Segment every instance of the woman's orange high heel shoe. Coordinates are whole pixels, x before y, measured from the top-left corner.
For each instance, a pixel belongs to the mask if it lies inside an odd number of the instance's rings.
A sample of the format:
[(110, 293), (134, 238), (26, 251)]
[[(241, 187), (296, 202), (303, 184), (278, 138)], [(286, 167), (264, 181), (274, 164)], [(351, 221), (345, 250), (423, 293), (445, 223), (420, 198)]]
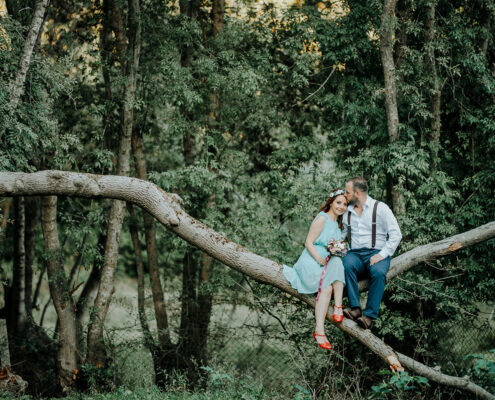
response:
[[(333, 320), (337, 322), (342, 322), (344, 318), (344, 315), (342, 314), (335, 314), (335, 311), (333, 315)], [(334, 308), (338, 308), (341, 309), (345, 306), (334, 306)]]
[(320, 347), (324, 349), (328, 350), (332, 349), (332, 345), (327, 341), (326, 341), (322, 343), (318, 343), (318, 342), (316, 339), (317, 336), (323, 337), (327, 337), (326, 336), (325, 334), (321, 335), (322, 334), (317, 334), (316, 331), (313, 333), (313, 337), (319, 346)]

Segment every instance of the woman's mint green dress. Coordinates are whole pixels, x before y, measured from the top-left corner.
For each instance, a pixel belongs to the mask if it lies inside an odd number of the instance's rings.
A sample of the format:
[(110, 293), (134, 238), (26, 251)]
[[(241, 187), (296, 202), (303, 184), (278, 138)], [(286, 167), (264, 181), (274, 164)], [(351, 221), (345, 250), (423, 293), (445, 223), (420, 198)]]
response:
[[(300, 293), (309, 294), (318, 292), (319, 284), (323, 268), (311, 255), (306, 248), (305, 248), (295, 265), (292, 268), (286, 265), (283, 266), (283, 273), (286, 278), (294, 289)], [(331, 239), (342, 240), (342, 233), (336, 221), (332, 221), (325, 212), (321, 212), (314, 218), (313, 223), (319, 216), (324, 216), (326, 220), (324, 227), (314, 243), (315, 248), (322, 258), (325, 258), (330, 254), (326, 247)], [(345, 279), (343, 263), (341, 258), (334, 256), (329, 260), (321, 288), (329, 286), (336, 281), (342, 281), (345, 285)]]

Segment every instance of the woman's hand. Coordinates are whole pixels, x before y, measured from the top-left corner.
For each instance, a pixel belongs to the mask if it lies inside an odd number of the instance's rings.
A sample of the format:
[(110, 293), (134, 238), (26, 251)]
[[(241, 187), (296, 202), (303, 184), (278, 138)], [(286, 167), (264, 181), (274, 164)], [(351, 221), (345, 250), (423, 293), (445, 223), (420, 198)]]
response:
[(318, 236), (321, 232), (324, 226), (326, 220), (324, 216), (319, 216), (313, 223), (309, 231), (305, 242), (305, 246), (309, 253), (314, 258), (316, 262), (323, 266), (326, 264), (326, 260), (319, 255), (315, 247), (314, 248), (314, 243)]
[(323, 266), (326, 264), (326, 261), (327, 263), (326, 259), (320, 257), (320, 261), (319, 259), (318, 263)]

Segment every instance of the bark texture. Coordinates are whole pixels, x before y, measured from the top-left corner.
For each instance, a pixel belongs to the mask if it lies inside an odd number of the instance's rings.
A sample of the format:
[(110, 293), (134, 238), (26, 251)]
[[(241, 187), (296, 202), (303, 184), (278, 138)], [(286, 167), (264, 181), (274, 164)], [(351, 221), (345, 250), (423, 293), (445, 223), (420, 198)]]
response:
[(25, 244), (24, 240), (25, 234), (25, 204), (24, 197), (20, 196), (14, 198), (14, 250), (12, 286), (9, 291), (8, 308), (8, 316), (7, 320), (9, 336), (16, 336), (24, 333), (27, 323), (27, 318), (25, 302)]
[(0, 369), (6, 366), (10, 367), (11, 364), (10, 359), (9, 345), (7, 329), (7, 324), (5, 319), (0, 319)]
[(213, 35), (214, 37), (223, 29), (225, 9), (225, 0), (213, 0), (212, 5), (212, 9), (213, 31)]
[(13, 83), (10, 98), (10, 113), (14, 113), (17, 108), (18, 103), (24, 91), (24, 87), (26, 78), (34, 48), (42, 26), (46, 9), (50, 0), (39, 0), (36, 5), (36, 8), (33, 17), (33, 21), (26, 40), (24, 44), (23, 52), (20, 60), (19, 67), (15, 80)]
[(77, 329), (75, 309), (74, 303), (70, 292), (69, 283), (65, 273), (63, 263), (56, 219), (57, 211), (57, 196), (46, 196), (42, 198), (42, 226), (45, 250), (48, 255), (46, 265), (51, 298), (58, 316), (59, 326), (59, 330), (57, 359), (58, 383), (62, 392), (65, 393), (72, 390), (77, 373), (78, 366), (77, 337)]
[[(384, 84), (385, 104), (387, 119), (388, 137), (391, 144), (399, 141), (399, 119), (397, 103), (396, 69), (394, 59), (394, 40), (395, 14), (396, 0), (384, 0), (384, 4), (381, 19), (380, 42), (380, 48), (382, 64), (384, 75)], [(398, 184), (397, 179), (393, 179), (389, 176), (390, 183), (387, 186), (390, 192), (394, 213), (398, 215), (405, 214), (405, 203), (403, 195)]]
[(25, 216), (26, 220), (25, 237), (25, 282), (25, 304), (27, 319), (32, 320), (32, 302), (33, 272), (35, 256), (36, 236), (37, 238), (39, 219), (39, 208), (40, 202), (38, 197), (25, 197)]
[(442, 86), (437, 70), (435, 53), (434, 48), (436, 8), (436, 0), (432, 0), (428, 8), (427, 14), (425, 34), (426, 62), (430, 69), (430, 72), (433, 85), (432, 90), (431, 126), (430, 141), (433, 165), (435, 169), (439, 147), (440, 146), (439, 142), (441, 131), (441, 106)]
[(4, 239), (11, 208), (12, 203), (13, 202), (7, 199), (3, 199), (3, 200), (0, 224), (0, 242)]
[(139, 239), (136, 216), (134, 212), (133, 206), (131, 203), (127, 203), (127, 208), (131, 217), (130, 228), (131, 237), (135, 251), (137, 279), (138, 283), (138, 311), (140, 322), (146, 345), (152, 354), (155, 352), (155, 348), (153, 338), (147, 321), (145, 307), (145, 294), (144, 271), (144, 267), (141, 250), (141, 247)]
[[(272, 285), (314, 307), (314, 297), (303, 295), (292, 289), (282, 274), (282, 264), (257, 255), (244, 247), (229, 240), (190, 216), (182, 210), (179, 196), (167, 194), (151, 183), (133, 178), (118, 176), (101, 176), (60, 171), (42, 171), (29, 174), (25, 173), (0, 172), (0, 196), (25, 195), (42, 195), (53, 194), (84, 197), (106, 197), (122, 199), (138, 205), (154, 216), (166, 227), (184, 239), (223, 263), (260, 282)], [(459, 378), (446, 375), (422, 364), (398, 353), (368, 330), (364, 330), (352, 321), (346, 319), (336, 326), (362, 343), (388, 363), (390, 354), (395, 354), (404, 365), (416, 374), (429, 377), (433, 381), (446, 385), (455, 384), (481, 398), (495, 400), (494, 396), (473, 383), (462, 386), (465, 382)], [(450, 242), (450, 248), (435, 247), (436, 251), (417, 258), (411, 262), (415, 265), (421, 262), (422, 257), (434, 258), (476, 243), (478, 239), (462, 242), (463, 246), (457, 245), (458, 241), (450, 238), (443, 241)], [(481, 227), (482, 236), (485, 240), (495, 237), (495, 221)], [(400, 256), (406, 258), (415, 253), (415, 249)], [(468, 231), (476, 238), (480, 232)], [(328, 314), (327, 319), (333, 324), (332, 314)]]

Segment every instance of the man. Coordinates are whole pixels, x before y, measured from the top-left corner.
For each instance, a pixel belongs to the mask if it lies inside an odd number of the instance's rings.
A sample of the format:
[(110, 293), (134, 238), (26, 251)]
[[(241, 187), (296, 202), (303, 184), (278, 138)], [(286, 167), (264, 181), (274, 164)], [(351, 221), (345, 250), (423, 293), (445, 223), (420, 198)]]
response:
[[(390, 208), (384, 203), (376, 201), (368, 195), (368, 186), (366, 180), (360, 176), (347, 180), (345, 187), (345, 196), (348, 202), (348, 208), (343, 217), (344, 226), (347, 230), (347, 238), (350, 248), (349, 252), (343, 259), (348, 296), (351, 308), (344, 310), (344, 315), (355, 321), (364, 329), (370, 329), (374, 320), (379, 316), (379, 309), (386, 282), (386, 275), (389, 269), (391, 257), (398, 246), (402, 237), (397, 221)], [(366, 307), (362, 314), (361, 310), (360, 297), (358, 286), (358, 279), (370, 278), (370, 285)]]

